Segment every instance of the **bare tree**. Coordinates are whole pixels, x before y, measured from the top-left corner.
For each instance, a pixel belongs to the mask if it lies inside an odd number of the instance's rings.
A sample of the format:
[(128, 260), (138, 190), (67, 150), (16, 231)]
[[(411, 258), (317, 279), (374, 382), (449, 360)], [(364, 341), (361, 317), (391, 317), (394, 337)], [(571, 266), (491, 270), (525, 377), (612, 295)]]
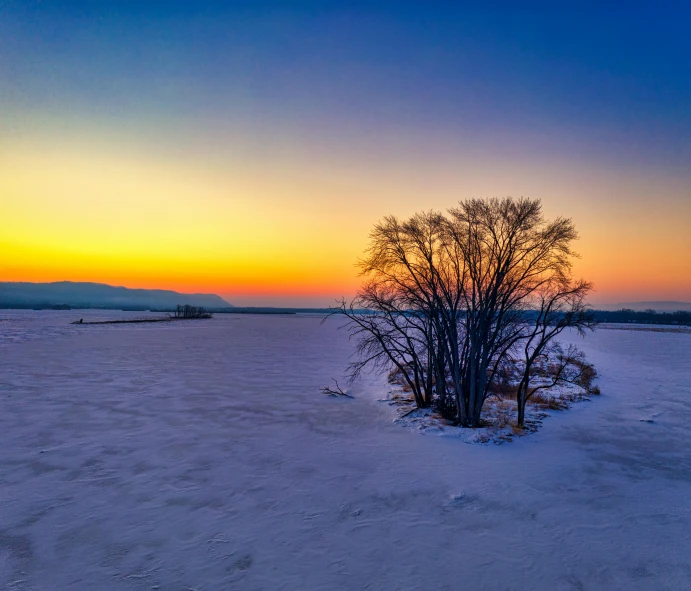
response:
[[(369, 365), (384, 368), (395, 367), (413, 394), (416, 404), (421, 407), (428, 406), (432, 403), (435, 369), (439, 362), (435, 344), (438, 340), (437, 296), (437, 279), (435, 270), (438, 265), (441, 215), (433, 213), (423, 213), (403, 222), (391, 215), (376, 225), (370, 235), (370, 245), (359, 265), (366, 280), (352, 303), (341, 302), (338, 311), (348, 317), (351, 336), (356, 339), (357, 360), (350, 367), (351, 380)], [(358, 309), (370, 310), (371, 314), (359, 314)]]
[(178, 319), (188, 319), (207, 318), (211, 318), (212, 314), (202, 307), (198, 307), (189, 305), (177, 305), (172, 317)]
[[(529, 400), (541, 390), (548, 390), (558, 385), (569, 384), (574, 384), (589, 393), (599, 393), (599, 388), (592, 389), (592, 381), (597, 376), (597, 372), (591, 364), (586, 361), (585, 354), (573, 344), (568, 345), (565, 350), (560, 342), (550, 342), (531, 366), (530, 375), (531, 380), (526, 387), (525, 400)], [(519, 428), (524, 428), (524, 413), (520, 418)], [(539, 380), (532, 382), (537, 376)]]
[[(505, 198), (463, 201), (446, 215), (435, 212), (420, 213), (402, 221), (390, 215), (375, 226), (370, 236), (370, 244), (359, 266), (365, 281), (352, 304), (342, 301), (337, 311), (347, 316), (352, 336), (357, 340), (357, 359), (350, 368), (353, 377), (369, 364), (384, 368), (395, 367), (411, 390), (418, 406), (428, 406), (435, 401), (445, 414), (463, 426), (478, 426), (483, 408), (497, 374), (522, 341), (533, 354), (538, 346), (542, 351), (559, 332), (540, 328), (557, 317), (573, 326), (583, 322), (577, 314), (591, 286), (583, 282), (571, 285), (571, 244), (578, 236), (570, 219), (545, 220), (539, 200)], [(528, 330), (531, 305), (538, 301), (549, 309), (538, 314), (538, 330)], [(358, 314), (359, 309), (368, 309), (371, 314)], [(563, 309), (569, 302), (577, 308)]]
[[(568, 371), (570, 367), (583, 368), (583, 354), (571, 346), (565, 354), (552, 340), (569, 327), (577, 330), (579, 334), (584, 335), (586, 330), (591, 330), (597, 325), (593, 315), (586, 305), (585, 298), (592, 288), (591, 284), (584, 281), (573, 281), (564, 276), (559, 276), (541, 286), (535, 295), (531, 309), (533, 320), (532, 324), (526, 323), (526, 330), (521, 339), (522, 358), (521, 362), (523, 369), (517, 392), (517, 401), (518, 409), (517, 426), (523, 429), (524, 423), (526, 402), (537, 390), (553, 387), (562, 382), (572, 381), (580, 376), (579, 372), (574, 373)], [(536, 361), (551, 357), (556, 358), (558, 365), (552, 372), (552, 381), (531, 387)]]
[(450, 211), (450, 225), (462, 249), (469, 277), (468, 285), (464, 292), (467, 347), (463, 380), (463, 396), (462, 421), (470, 427), (479, 424), (482, 408), (490, 392), (492, 383), (504, 359), (523, 337), (522, 317), (533, 295), (544, 286), (569, 274), (573, 252), (571, 244), (578, 236), (570, 219), (560, 218), (549, 222), (543, 217), (540, 200), (504, 198), (500, 199), (464, 201)]

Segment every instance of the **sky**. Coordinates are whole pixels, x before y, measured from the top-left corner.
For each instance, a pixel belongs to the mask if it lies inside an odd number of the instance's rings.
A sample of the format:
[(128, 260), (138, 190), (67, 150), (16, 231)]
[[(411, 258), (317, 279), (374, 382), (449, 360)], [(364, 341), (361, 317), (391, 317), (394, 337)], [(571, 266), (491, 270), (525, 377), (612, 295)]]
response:
[(407, 216), (421, 210), (444, 210), (467, 198), (521, 196), (541, 199), (547, 217), (572, 217), (580, 235), (575, 274), (594, 282), (593, 306), (644, 300), (691, 300), (691, 4), (684, 2), (569, 3), (567, 7), (506, 4), (427, 2), (337, 2), (0, 1), (0, 281), (96, 281), (118, 285), (217, 293), (236, 305), (324, 306), (354, 294), (360, 281), (356, 266), (374, 224), (385, 215)]

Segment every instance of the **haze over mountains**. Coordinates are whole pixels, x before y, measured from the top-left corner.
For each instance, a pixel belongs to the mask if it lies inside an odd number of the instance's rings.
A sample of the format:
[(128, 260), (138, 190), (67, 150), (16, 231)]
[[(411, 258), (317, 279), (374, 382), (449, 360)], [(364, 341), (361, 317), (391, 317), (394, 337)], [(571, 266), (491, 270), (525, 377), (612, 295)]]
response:
[[(61, 281), (49, 283), (13, 282), (0, 282), (0, 308), (49, 308), (63, 306), (75, 308), (128, 309), (168, 309), (187, 304), (211, 309), (226, 308), (236, 308), (239, 312), (244, 308), (237, 308), (216, 294), (188, 294), (159, 289), (135, 289), (98, 283)], [(597, 309), (614, 311), (624, 309), (639, 311), (652, 310), (659, 312), (691, 311), (691, 302), (662, 300), (652, 301), (623, 302), (609, 305), (593, 306)], [(265, 308), (277, 312), (284, 311), (288, 308)], [(290, 308), (296, 311), (301, 308)]]
[(0, 282), (0, 308), (47, 308), (59, 306), (67, 306), (75, 308), (132, 309), (168, 309), (180, 305), (201, 306), (207, 308), (222, 308), (233, 307), (226, 301), (215, 294), (184, 294), (169, 290), (151, 289), (133, 289), (96, 283), (62, 281), (52, 283)]

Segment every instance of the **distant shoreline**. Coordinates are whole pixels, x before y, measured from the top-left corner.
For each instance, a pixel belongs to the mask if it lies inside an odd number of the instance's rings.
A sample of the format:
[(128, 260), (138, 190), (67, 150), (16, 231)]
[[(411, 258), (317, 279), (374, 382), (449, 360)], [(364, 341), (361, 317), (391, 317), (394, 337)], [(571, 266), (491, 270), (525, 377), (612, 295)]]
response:
[(626, 330), (631, 331), (654, 332), (674, 333), (685, 334), (691, 334), (691, 327), (684, 325), (654, 324), (616, 323), (602, 323), (597, 326), (597, 330)]
[(156, 317), (154, 318), (146, 318), (132, 319), (116, 320), (94, 321), (86, 321), (81, 320), (72, 322), (73, 325), (92, 325), (115, 324), (126, 324), (149, 323), (155, 323), (170, 322), (188, 320), (202, 320), (209, 319), (212, 317), (182, 318), (184, 317)]
[[(593, 310), (593, 315), (600, 325), (611, 324), (625, 325), (634, 327), (650, 325), (672, 327), (691, 327), (691, 312), (686, 311), (670, 312), (652, 312), (628, 310), (609, 311), (601, 310)], [(333, 308), (265, 307), (213, 307), (204, 309), (213, 314), (262, 315), (317, 315), (328, 316), (334, 314), (338, 314), (338, 310)], [(114, 311), (169, 314), (175, 312), (174, 308), (94, 307), (70, 307), (65, 305), (33, 307), (18, 305), (0, 305), (0, 310), (17, 310), (74, 311), (83, 310), (104, 312), (109, 310)], [(362, 309), (356, 312), (362, 314), (370, 314), (371, 311)]]

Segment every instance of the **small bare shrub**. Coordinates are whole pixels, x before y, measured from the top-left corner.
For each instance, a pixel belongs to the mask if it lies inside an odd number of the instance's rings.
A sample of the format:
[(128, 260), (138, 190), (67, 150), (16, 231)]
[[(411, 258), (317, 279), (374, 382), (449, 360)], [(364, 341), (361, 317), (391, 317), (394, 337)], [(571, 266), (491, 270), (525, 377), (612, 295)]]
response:
[(199, 307), (187, 305), (178, 305), (174, 311), (173, 318), (180, 319), (187, 319), (210, 318), (212, 317), (212, 314), (202, 307)]
[(593, 382), (597, 377), (597, 372), (594, 367), (594, 366), (582, 360), (575, 360), (573, 363), (580, 372), (574, 381), (575, 384), (581, 387), (588, 392), (591, 392)]

